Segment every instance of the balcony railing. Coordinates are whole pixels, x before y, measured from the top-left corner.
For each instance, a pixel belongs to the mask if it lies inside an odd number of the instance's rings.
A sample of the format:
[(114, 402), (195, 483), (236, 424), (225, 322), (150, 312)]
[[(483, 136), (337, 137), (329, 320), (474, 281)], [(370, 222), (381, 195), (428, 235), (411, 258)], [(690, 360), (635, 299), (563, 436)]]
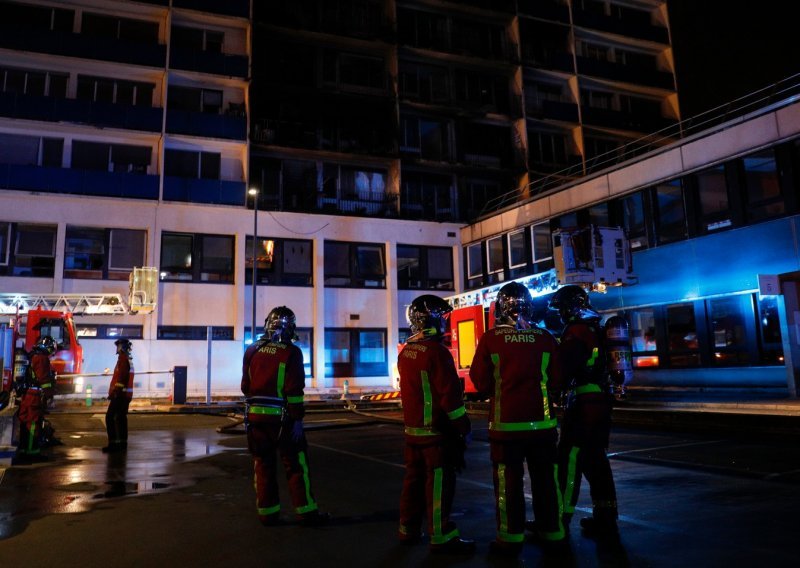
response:
[(246, 197), (245, 188), (245, 182), (235, 181), (188, 178), (165, 176), (164, 181), (163, 200), (171, 201), (231, 205), (244, 205)]
[(156, 108), (97, 102), (11, 93), (0, 93), (0, 116), (11, 118), (52, 122), (67, 122), (107, 127), (153, 132), (161, 132), (162, 109)]
[(631, 65), (626, 65), (610, 62), (600, 61), (585, 57), (576, 57), (578, 72), (581, 74), (638, 84), (647, 85), (672, 90), (674, 89), (674, 80), (671, 73), (659, 71), (655, 69)]
[(247, 137), (247, 121), (246, 117), (213, 114), (167, 109), (166, 131), (170, 133), (199, 136), (209, 138), (219, 138), (245, 141)]
[(109, 172), (63, 168), (45, 167), (10, 164), (0, 164), (0, 187), (17, 190), (56, 193), (61, 193), (110, 197), (119, 197), (143, 199), (158, 199), (159, 176), (127, 173)]
[(320, 195), (317, 199), (317, 208), (319, 212), (335, 214), (346, 214), (362, 216), (396, 217), (398, 213), (398, 194), (394, 193), (380, 194), (380, 195), (364, 192), (354, 192), (344, 195), (342, 199)]

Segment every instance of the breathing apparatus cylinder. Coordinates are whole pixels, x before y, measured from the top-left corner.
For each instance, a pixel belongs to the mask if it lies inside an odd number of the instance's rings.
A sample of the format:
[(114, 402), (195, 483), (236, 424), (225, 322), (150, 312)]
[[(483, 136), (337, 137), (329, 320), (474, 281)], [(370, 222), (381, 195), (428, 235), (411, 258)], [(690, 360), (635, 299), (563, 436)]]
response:
[(605, 335), (607, 367), (611, 381), (614, 387), (614, 394), (619, 398), (624, 397), (625, 387), (633, 378), (632, 353), (628, 321), (623, 317), (616, 315), (609, 318), (605, 325)]

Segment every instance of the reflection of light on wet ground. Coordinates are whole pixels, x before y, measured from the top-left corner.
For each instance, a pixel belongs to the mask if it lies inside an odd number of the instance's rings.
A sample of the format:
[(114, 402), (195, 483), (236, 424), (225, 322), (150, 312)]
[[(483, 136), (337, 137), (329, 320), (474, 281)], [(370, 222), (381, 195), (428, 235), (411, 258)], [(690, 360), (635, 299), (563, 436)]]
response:
[(195, 481), (181, 465), (185, 463), (229, 450), (218, 443), (226, 437), (211, 429), (131, 431), (128, 452), (103, 454), (99, 447), (73, 446), (74, 443), (87, 443), (89, 436), (69, 436), (64, 438), (66, 444), (48, 449), (51, 459), (44, 463), (13, 468), (7, 471), (0, 489), (0, 541), (22, 529), (29, 518), (56, 513), (74, 513), (85, 512), (102, 500), (141, 495), (150, 495), (193, 485)]

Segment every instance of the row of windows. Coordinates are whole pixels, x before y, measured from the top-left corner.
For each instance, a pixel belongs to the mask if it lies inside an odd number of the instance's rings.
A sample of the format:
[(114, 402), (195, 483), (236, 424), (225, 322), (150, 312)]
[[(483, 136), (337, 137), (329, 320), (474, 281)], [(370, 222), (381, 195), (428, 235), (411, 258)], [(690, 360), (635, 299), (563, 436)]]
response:
[[(325, 341), (324, 356), (326, 377), (346, 377), (381, 376), (386, 374), (388, 358), (386, 330), (369, 328), (350, 329), (326, 328), (324, 332)], [(234, 340), (234, 328), (230, 326), (172, 326), (162, 325), (157, 328), (157, 340), (181, 340), (208, 341), (208, 328), (211, 327), (212, 341), (223, 341)], [(143, 327), (135, 325), (84, 324), (79, 322), (76, 326), (79, 339), (143, 339)], [(313, 328), (296, 328), (296, 343), (303, 353), (306, 376), (311, 376), (313, 367)], [(244, 329), (244, 343), (251, 343), (251, 326)]]
[(710, 167), (698, 172), (650, 186), (628, 195), (466, 246), (463, 251), (467, 289), (477, 288), (546, 270), (553, 267), (551, 236), (553, 231), (563, 228), (590, 225), (624, 227), (633, 252), (788, 215), (800, 211), (800, 139)]
[(630, 321), (634, 368), (674, 368), (770, 365), (782, 365), (784, 361), (777, 302), (774, 297), (759, 297), (755, 294), (742, 294), (731, 296), (641, 308), (621, 312)]
[[(74, 140), (71, 144), (71, 168), (92, 171), (145, 174), (150, 173), (153, 148), (148, 146)], [(38, 166), (62, 168), (65, 148), (64, 138), (52, 138), (0, 133), (0, 163), (12, 165)], [(221, 153), (168, 149), (164, 150), (164, 172), (166, 176), (199, 179), (220, 179), (221, 171)]]
[[(68, 225), (65, 233), (64, 278), (126, 280), (133, 267), (146, 265), (147, 231), (131, 229), (109, 229)], [(234, 283), (235, 237), (231, 235), (161, 232), (160, 278), (164, 281), (188, 282)], [(257, 283), (262, 285), (313, 286), (313, 240), (260, 238), (254, 252), (252, 235), (246, 239), (245, 268), (245, 283), (252, 284), (254, 271)], [(15, 276), (53, 277), (55, 269), (57, 227), (53, 225), (0, 222), (0, 275)], [(379, 244), (324, 241), (324, 263), (325, 287), (343, 287), (385, 288), (386, 266), (384, 245)], [(454, 290), (452, 253), (450, 248), (407, 245), (397, 245), (398, 269), (398, 288)]]

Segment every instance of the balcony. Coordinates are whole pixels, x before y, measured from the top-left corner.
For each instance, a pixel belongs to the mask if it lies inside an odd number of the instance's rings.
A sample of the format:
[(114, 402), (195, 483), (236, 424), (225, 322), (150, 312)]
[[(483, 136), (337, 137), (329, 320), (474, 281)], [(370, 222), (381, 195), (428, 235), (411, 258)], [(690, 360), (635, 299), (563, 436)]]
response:
[(235, 181), (173, 177), (164, 177), (163, 201), (173, 201), (241, 206), (245, 204), (246, 193), (245, 192), (246, 186), (245, 182)]
[(158, 199), (159, 176), (126, 173), (122, 173), (10, 164), (0, 164), (0, 187), (15, 190), (86, 195), (109, 197), (118, 197), (142, 199)]
[(647, 114), (643, 112), (626, 112), (582, 106), (581, 111), (583, 124), (588, 125), (615, 128), (619, 128), (648, 133), (660, 130), (667, 127), (675, 124), (676, 120), (668, 119), (656, 114)]
[(572, 55), (564, 51), (555, 49), (545, 48), (527, 43), (522, 43), (522, 50), (523, 64), (527, 66), (550, 70), (562, 71), (572, 73), (574, 66)]
[(635, 84), (644, 85), (671, 90), (675, 88), (673, 74), (639, 66), (625, 65), (592, 59), (585, 57), (576, 57), (578, 72), (579, 74)]
[(546, 20), (554, 21), (564, 23), (569, 23), (569, 7), (554, 0), (547, 1), (539, 0), (519, 0), (519, 12), (522, 14), (532, 16)]
[(527, 118), (554, 120), (573, 123), (578, 123), (578, 109), (577, 104), (570, 102), (566, 102), (547, 100), (536, 102), (531, 101), (526, 104)]
[(644, 40), (665, 44), (669, 44), (669, 36), (666, 28), (654, 26), (645, 18), (640, 18), (626, 20), (622, 20), (603, 15), (575, 10), (573, 14), (574, 24), (578, 26)]
[(344, 195), (343, 199), (339, 199), (322, 195), (317, 198), (317, 210), (322, 213), (362, 216), (397, 217), (398, 213), (398, 194), (390, 193), (379, 195), (366, 192), (352, 192)]
[(161, 44), (146, 44), (85, 36), (78, 34), (59, 32), (47, 32), (1, 26), (0, 31), (0, 47), (20, 51), (28, 51), (55, 55), (116, 62), (143, 66), (164, 68), (166, 63), (166, 46)]
[(170, 133), (198, 136), (208, 138), (218, 138), (245, 141), (247, 137), (247, 118), (239, 116), (212, 114), (180, 110), (167, 110), (166, 131)]
[(204, 52), (171, 46), (170, 51), (170, 64), (171, 68), (232, 77), (248, 78), (249, 73), (249, 60), (247, 56)]
[(223, 1), (215, 0), (173, 0), (172, 4), (174, 8), (183, 8), (198, 11), (236, 17), (245, 18), (250, 18), (250, 0), (227, 0)]
[(0, 115), (8, 118), (54, 122), (66, 122), (104, 127), (117, 128), (151, 132), (161, 132), (162, 109), (78, 100), (11, 93), (0, 93)]

